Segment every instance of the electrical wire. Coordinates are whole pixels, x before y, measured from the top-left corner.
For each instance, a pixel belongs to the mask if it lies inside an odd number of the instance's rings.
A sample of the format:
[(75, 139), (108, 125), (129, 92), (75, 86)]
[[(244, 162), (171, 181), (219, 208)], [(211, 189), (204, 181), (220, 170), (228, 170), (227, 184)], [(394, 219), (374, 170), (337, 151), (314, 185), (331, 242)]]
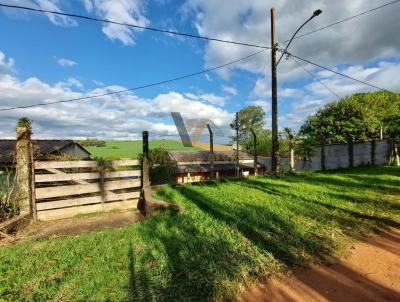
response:
[(375, 85), (369, 83), (358, 79), (347, 75), (329, 68), (319, 64), (311, 61), (307, 59), (302, 58), (291, 53), (287, 52), (285, 53), (290, 57), (296, 58), (302, 61), (310, 64), (325, 70), (329, 71), (333, 73), (352, 80), (379, 90), (391, 92), (387, 89), (385, 89)]
[(87, 20), (118, 25), (157, 32), (187, 37), (218, 42), (251, 47), (267, 49), (271, 49), (271, 47), (242, 42), (227, 40), (216, 38), (186, 33), (179, 32), (175, 31), (162, 29), (151, 27), (141, 26), (129, 23), (120, 22), (111, 20), (75, 14), (48, 10), (40, 9), (29, 7), (24, 6), (12, 5), (0, 3), (0, 7), (9, 8), (20, 9), (34, 12), (57, 15)]
[(312, 73), (303, 66), (298, 60), (294, 58), (294, 60), (297, 64), (297, 65), (301, 67), (301, 69), (311, 76), (311, 78), (312, 78), (317, 81), (323, 86), (331, 93), (336, 97), (339, 99), (343, 98), (340, 96), (331, 89), (324, 83), (319, 79)]
[(176, 81), (195, 76), (199, 75), (213, 71), (235, 64), (248, 59), (261, 53), (265, 51), (264, 49), (253, 53), (247, 56), (215, 67), (185, 75), (162, 81), (151, 83), (144, 85), (122, 90), (115, 91), (89, 96), (83, 97), (64, 100), (60, 100), (51, 102), (31, 104), (31, 105), (18, 106), (6, 108), (0, 108), (0, 112), (3, 111), (8, 111), (18, 109), (23, 109), (42, 106), (45, 106), (62, 103), (66, 103), (85, 100), (96, 98), (128, 92), (142, 89), (160, 85)]
[[(357, 14), (338, 21), (332, 23), (322, 27), (316, 29), (306, 33), (300, 35), (294, 38), (294, 39), (298, 39), (306, 36), (323, 30), (339, 24), (343, 23), (361, 16), (366, 14), (383, 8), (397, 3), (400, 2), (400, 0), (394, 0), (396, 1), (389, 2), (376, 7), (370, 9), (359, 13)], [(289, 39), (285, 40), (280, 43), (285, 43), (291, 40)]]

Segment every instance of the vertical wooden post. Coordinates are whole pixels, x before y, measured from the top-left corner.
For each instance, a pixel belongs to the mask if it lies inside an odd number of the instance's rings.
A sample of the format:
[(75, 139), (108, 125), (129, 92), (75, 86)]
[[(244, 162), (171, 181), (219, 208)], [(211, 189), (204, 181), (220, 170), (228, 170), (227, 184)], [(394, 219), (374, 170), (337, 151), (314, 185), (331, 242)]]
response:
[(258, 173), (257, 168), (257, 138), (256, 134), (252, 128), (250, 128), (250, 130), (252, 134), (253, 138), (254, 150), (253, 158), (254, 176), (257, 176)]
[(240, 177), (240, 173), (239, 156), (239, 114), (240, 113), (236, 112), (235, 124), (236, 134), (236, 177), (238, 178)]
[(149, 154), (148, 135), (148, 131), (143, 131), (142, 135), (143, 137), (143, 150), (142, 169), (142, 181), (141, 179), (142, 184), (142, 188), (150, 185), (149, 172)]
[(214, 179), (214, 158), (213, 141), (213, 133), (211, 128), (209, 124), (207, 124), (208, 132), (209, 130), (210, 140), (210, 152), (209, 156), (210, 166), (210, 179)]
[(36, 219), (36, 210), (34, 182), (34, 169), (33, 148), (31, 138), (32, 131), (31, 128), (31, 122), (26, 118), (21, 118), (18, 123), (16, 129), (16, 167), (18, 188), (20, 199), (19, 203), (20, 213), (23, 215), (30, 214), (33, 219)]
[(103, 159), (102, 158), (99, 162), (100, 183), (101, 195), (101, 202), (102, 210), (104, 210), (104, 201), (106, 196), (105, 195), (105, 163)]

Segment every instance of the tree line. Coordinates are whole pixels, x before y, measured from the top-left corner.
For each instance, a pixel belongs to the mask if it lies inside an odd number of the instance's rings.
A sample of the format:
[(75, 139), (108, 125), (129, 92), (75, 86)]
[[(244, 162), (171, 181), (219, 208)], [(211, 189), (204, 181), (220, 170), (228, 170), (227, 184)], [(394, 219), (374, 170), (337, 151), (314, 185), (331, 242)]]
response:
[[(391, 156), (398, 159), (398, 152), (396, 143), (400, 138), (400, 94), (383, 91), (371, 93), (358, 93), (328, 104), (312, 115), (308, 117), (297, 133), (292, 129), (286, 128), (279, 134), (280, 146), (280, 156), (290, 157), (292, 152), (305, 160), (311, 157), (315, 146), (321, 146), (321, 157), (323, 157), (325, 145), (333, 143), (346, 143), (349, 147), (349, 165), (353, 165), (353, 143), (371, 141), (371, 152), (375, 152), (375, 141), (381, 139), (387, 139), (391, 146)], [(265, 114), (262, 108), (258, 106), (249, 106), (239, 111), (239, 140), (244, 151), (264, 156), (270, 156), (271, 144), (271, 131), (264, 128)], [(252, 131), (257, 134), (257, 144), (255, 149)], [(234, 135), (231, 140), (237, 141)]]

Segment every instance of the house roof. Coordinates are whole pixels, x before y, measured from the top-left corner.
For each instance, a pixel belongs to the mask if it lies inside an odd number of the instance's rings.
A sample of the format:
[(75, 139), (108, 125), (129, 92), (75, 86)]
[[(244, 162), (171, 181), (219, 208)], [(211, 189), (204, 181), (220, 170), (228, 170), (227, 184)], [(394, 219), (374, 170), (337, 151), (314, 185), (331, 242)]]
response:
[[(187, 164), (185, 165), (177, 165), (175, 168), (175, 173), (203, 173), (210, 172), (210, 164)], [(236, 169), (236, 165), (233, 163), (228, 163), (224, 164), (215, 164), (214, 167), (214, 171), (233, 171)], [(254, 168), (253, 164), (240, 164), (239, 167), (241, 170), (246, 169), (252, 169)], [(257, 167), (261, 169), (262, 166), (258, 164)]]
[[(84, 148), (72, 140), (32, 140), (33, 145), (34, 149), (34, 157), (41, 158), (51, 154), (56, 154), (72, 144), (76, 144), (84, 150), (90, 155), (90, 153)], [(0, 165), (13, 164), (15, 155), (16, 140), (0, 140)]]
[[(200, 162), (205, 162), (203, 163), (209, 162), (210, 155), (210, 151), (169, 151), (169, 155), (173, 161), (177, 162), (177, 164), (181, 163)], [(231, 162), (235, 161), (236, 155), (234, 151), (214, 151), (214, 161), (224, 161)], [(244, 152), (239, 152), (239, 160), (251, 160), (253, 159), (252, 155), (248, 154)]]

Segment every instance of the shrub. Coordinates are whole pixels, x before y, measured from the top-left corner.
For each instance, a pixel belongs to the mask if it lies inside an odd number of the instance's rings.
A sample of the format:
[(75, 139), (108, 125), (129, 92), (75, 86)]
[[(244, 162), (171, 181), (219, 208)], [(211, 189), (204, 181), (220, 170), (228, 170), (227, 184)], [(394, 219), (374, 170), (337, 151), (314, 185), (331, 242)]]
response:
[(78, 141), (79, 144), (85, 147), (105, 147), (106, 145), (106, 141), (95, 139), (90, 139), (88, 138), (85, 140)]
[(19, 211), (16, 200), (17, 199), (16, 176), (15, 172), (7, 169), (5, 170), (0, 170), (0, 221), (3, 221), (19, 213)]

